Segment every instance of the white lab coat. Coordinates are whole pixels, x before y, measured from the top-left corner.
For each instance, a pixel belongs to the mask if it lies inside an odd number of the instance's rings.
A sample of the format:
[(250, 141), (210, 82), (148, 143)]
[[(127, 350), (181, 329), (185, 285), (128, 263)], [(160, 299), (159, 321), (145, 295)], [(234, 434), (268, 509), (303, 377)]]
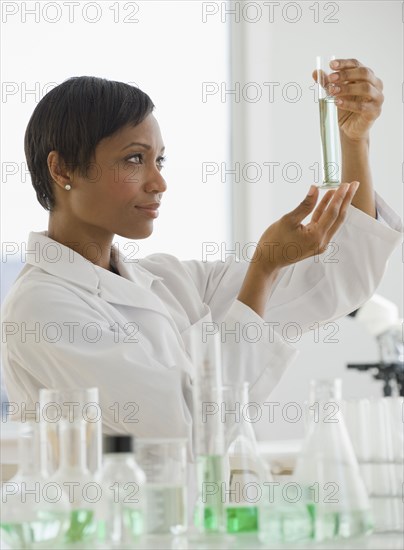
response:
[[(231, 359), (227, 363), (226, 378), (242, 378), (250, 383), (250, 399), (259, 402), (266, 399), (297, 354), (296, 350), (280, 336), (285, 323), (298, 323), (304, 332), (315, 322), (323, 323), (345, 315), (359, 307), (371, 296), (381, 279), (389, 256), (400, 240), (401, 222), (388, 206), (378, 198), (378, 213), (385, 223), (373, 219), (354, 207), (350, 207), (345, 223), (334, 237), (334, 261), (327, 262), (328, 255), (307, 259), (282, 270), (275, 284), (263, 319), (236, 298), (248, 266), (232, 257), (223, 262), (180, 261), (171, 255), (155, 254), (135, 262), (128, 261), (117, 249), (113, 249), (112, 257), (121, 276), (94, 265), (83, 257), (47, 237), (45, 233), (31, 233), (27, 247), (27, 262), (5, 301), (3, 308), (3, 344), (2, 355), (5, 383), (10, 401), (33, 409), (40, 387), (99, 387), (105, 431), (109, 433), (132, 433), (140, 437), (186, 437), (191, 442), (192, 420), (192, 383), (195, 373), (189, 357), (189, 333), (199, 323), (212, 320), (230, 329), (248, 327), (262, 328), (262, 336), (254, 343), (241, 338), (237, 346), (229, 346)], [(271, 334), (265, 322), (277, 323), (275, 332)]]

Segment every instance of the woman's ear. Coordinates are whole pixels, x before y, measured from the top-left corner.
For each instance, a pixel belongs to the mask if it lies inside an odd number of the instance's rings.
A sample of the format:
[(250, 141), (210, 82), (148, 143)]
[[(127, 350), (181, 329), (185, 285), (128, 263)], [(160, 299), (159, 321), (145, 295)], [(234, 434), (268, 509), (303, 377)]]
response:
[(64, 160), (61, 156), (57, 151), (51, 151), (47, 158), (47, 163), (50, 174), (54, 182), (60, 187), (66, 189), (67, 184), (71, 189), (72, 182), (72, 171), (67, 169), (68, 168)]

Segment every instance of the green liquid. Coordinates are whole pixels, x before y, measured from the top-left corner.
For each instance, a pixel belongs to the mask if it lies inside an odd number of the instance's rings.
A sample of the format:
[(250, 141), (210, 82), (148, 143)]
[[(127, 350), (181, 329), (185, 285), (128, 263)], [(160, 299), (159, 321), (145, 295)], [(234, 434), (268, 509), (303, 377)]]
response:
[(340, 185), (340, 175), (341, 163), (339, 149), (339, 133), (337, 115), (337, 108), (333, 99), (327, 98), (323, 99), (319, 99), (320, 123), (320, 130), (323, 158), (324, 180), (323, 184), (333, 186)]
[(97, 525), (94, 518), (94, 512), (86, 509), (79, 509), (71, 511), (70, 518), (67, 529), (64, 534), (63, 541), (65, 543), (73, 543), (83, 541), (83, 542), (92, 540), (96, 536)]
[[(198, 487), (200, 496), (196, 505), (194, 515), (194, 524), (200, 531), (214, 533), (220, 533), (224, 531), (224, 507), (221, 498), (221, 484), (224, 479), (223, 464), (223, 457), (219, 455), (203, 455), (198, 457), (197, 462), (197, 473)], [(204, 484), (216, 484), (211, 487), (217, 487), (217, 491), (213, 494), (204, 494)], [(205, 496), (203, 503), (202, 496)]]
[(143, 534), (144, 530), (144, 516), (142, 510), (140, 509), (126, 507), (123, 510), (123, 521), (125, 526), (131, 535), (133, 537), (137, 537)]
[(336, 512), (320, 513), (321, 509), (312, 504), (308, 504), (307, 507), (312, 520), (313, 525), (312, 538), (315, 540), (324, 540), (338, 538), (347, 538), (370, 534), (373, 529), (373, 524), (371, 512), (366, 510), (364, 511)]
[(48, 548), (54, 548), (56, 543), (60, 540), (67, 517), (60, 514), (54, 514), (38, 512), (38, 519), (33, 521), (21, 523), (0, 523), (2, 538), (10, 548), (20, 549), (37, 548), (35, 547)]
[(324, 509), (313, 503), (309, 503), (305, 506), (297, 503), (286, 506), (271, 506), (261, 510), (260, 521), (260, 538), (262, 542), (267, 543), (278, 542), (287, 543), (312, 540), (319, 541), (354, 537), (369, 534), (372, 530), (372, 521), (369, 511), (354, 511), (349, 513), (335, 512), (324, 513)]
[(229, 507), (226, 509), (227, 523), (227, 533), (254, 532), (258, 531), (258, 508), (254, 506), (247, 507)]

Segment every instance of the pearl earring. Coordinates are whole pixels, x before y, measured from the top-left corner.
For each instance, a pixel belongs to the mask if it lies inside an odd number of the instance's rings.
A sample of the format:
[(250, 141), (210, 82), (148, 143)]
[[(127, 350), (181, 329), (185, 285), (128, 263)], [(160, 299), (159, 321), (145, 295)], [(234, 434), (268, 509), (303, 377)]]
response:
[(69, 184), (67, 184), (64, 186), (65, 190), (70, 191), (71, 189), (71, 185)]

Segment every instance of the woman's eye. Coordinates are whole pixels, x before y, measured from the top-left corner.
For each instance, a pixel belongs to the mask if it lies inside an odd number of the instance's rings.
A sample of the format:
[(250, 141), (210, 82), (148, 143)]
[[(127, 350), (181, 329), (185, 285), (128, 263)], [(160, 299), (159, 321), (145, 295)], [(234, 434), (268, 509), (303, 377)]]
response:
[(140, 164), (142, 160), (142, 154), (141, 154), (137, 153), (139, 154), (134, 154), (127, 158), (126, 160), (133, 163), (138, 164)]
[(157, 159), (157, 164), (160, 170), (163, 168), (166, 161), (166, 157), (164, 156), (162, 156)]

